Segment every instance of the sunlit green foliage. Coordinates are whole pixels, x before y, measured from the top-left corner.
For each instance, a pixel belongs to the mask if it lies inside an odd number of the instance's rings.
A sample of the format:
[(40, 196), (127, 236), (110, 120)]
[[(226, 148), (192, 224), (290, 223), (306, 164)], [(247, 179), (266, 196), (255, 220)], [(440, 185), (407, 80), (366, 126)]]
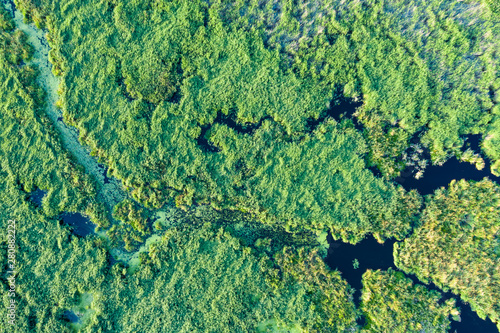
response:
[[(89, 332), (102, 331), (131, 332), (162, 332), (166, 329), (178, 332), (220, 332), (251, 331), (272, 322), (278, 328), (293, 327), (310, 331), (355, 329), (357, 312), (352, 301), (352, 292), (338, 272), (330, 272), (314, 251), (304, 250), (297, 253), (288, 251), (278, 255), (275, 264), (268, 253), (272, 247), (243, 247), (239, 240), (223, 229), (210, 224), (190, 223), (167, 230), (162, 240), (141, 256), (142, 265), (131, 275), (122, 264), (111, 265), (106, 240), (93, 235), (83, 239), (73, 236), (53, 215), (62, 210), (88, 208), (96, 194), (95, 187), (81, 168), (77, 168), (62, 147), (50, 122), (43, 113), (43, 96), (35, 81), (36, 70), (26, 65), (20, 66), (5, 59), (6, 52), (4, 47), (1, 73), (11, 86), (2, 88), (4, 109), (2, 125), (7, 129), (2, 133), (2, 171), (0, 175), (0, 261), (6, 262), (6, 220), (16, 219), (16, 326), (6, 323), (6, 306), (1, 306), (1, 327), (13, 332), (69, 332), (76, 328)], [(139, 231), (144, 231), (147, 217), (143, 208), (128, 199), (116, 207), (114, 215)], [(28, 201), (28, 192), (37, 187), (48, 190), (41, 210)], [(29, 131), (31, 141), (15, 141), (12, 137), (14, 131)], [(7, 294), (8, 283), (1, 279), (2, 305), (9, 301)], [(81, 323), (69, 324), (66, 311), (77, 312)], [(28, 82), (20, 81), (24, 70), (33, 70)], [(9, 34), (4, 34), (6, 46), (12, 45)], [(312, 276), (304, 281), (303, 268)], [(6, 266), (2, 265), (1, 276), (5, 275)], [(24, 38), (19, 44), (27, 50)], [(53, 205), (54, 196), (59, 200), (57, 206)], [(233, 234), (242, 233), (233, 228)]]
[(487, 316), (498, 325), (500, 318), (500, 310), (499, 306), (500, 292), (498, 286), (500, 282), (500, 189), (498, 185), (488, 180), (475, 183), (463, 181), (452, 182), (447, 190), (438, 190), (427, 202), (422, 219), (422, 224), (411, 237), (395, 246), (395, 264), (405, 271), (415, 274), (421, 281), (431, 281), (444, 290), (450, 290), (469, 303), (482, 319)]
[(429, 147), (433, 162), (442, 163), (452, 154), (456, 154), (464, 142), (461, 136), (472, 133), (483, 135), (485, 153), (496, 161), (498, 157), (497, 149), (486, 141), (498, 138), (497, 113), (498, 78), (497, 69), (499, 63), (498, 48), (499, 25), (496, 15), (478, 1), (451, 1), (445, 0), (423, 1), (406, 0), (396, 1), (371, 0), (346, 2), (342, 5), (334, 6), (335, 14), (327, 22), (324, 35), (320, 34), (311, 41), (302, 44), (295, 57), (295, 62), (303, 76), (317, 77), (320, 82), (338, 79), (339, 57), (334, 57), (332, 52), (337, 44), (352, 55), (349, 64), (353, 70), (348, 82), (344, 82), (344, 92), (350, 96), (361, 96), (364, 103), (357, 116), (365, 126), (365, 135), (369, 140), (371, 162), (377, 165), (385, 176), (396, 176), (404, 166), (401, 157), (411, 137), (420, 132), (420, 141)]
[(405, 165), (401, 158), (410, 138), (420, 132), (419, 138), (430, 150), (433, 162), (442, 163), (452, 154), (457, 154), (463, 143), (463, 136), (471, 133), (483, 135), (483, 150), (492, 160), (498, 161), (498, 145), (493, 144), (498, 140), (498, 113), (499, 77), (497, 73), (499, 44), (498, 5), (497, 1), (453, 1), (445, 0), (423, 1), (407, 0), (393, 1), (369, 0), (371, 1), (331, 2), (316, 1), (305, 4), (300, 1), (284, 1), (276, 5), (262, 1), (261, 15), (256, 15), (256, 7), (238, 2), (225, 5), (223, 17), (244, 27), (262, 26), (268, 47), (280, 47), (296, 73), (305, 78), (313, 78), (321, 85), (340, 86), (346, 95), (363, 99), (364, 105), (356, 115), (365, 126), (365, 137), (369, 139), (370, 159), (387, 176), (396, 176)]
[(442, 163), (452, 154), (458, 154), (463, 142), (463, 136), (470, 133), (483, 134), (483, 150), (493, 161), (498, 161), (498, 152), (495, 143), (498, 138), (498, 113), (499, 77), (497, 73), (499, 44), (498, 5), (496, 1), (401, 0), (397, 1), (371, 0), (367, 1), (305, 2), (299, 1), (259, 1), (259, 7), (253, 2), (223, 2), (221, 13), (225, 23), (249, 30), (256, 27), (261, 28), (266, 47), (279, 49), (292, 69), (302, 78), (312, 79), (319, 84), (339, 88), (348, 96), (363, 99), (364, 105), (356, 115), (365, 126), (365, 137), (369, 139), (370, 159), (387, 176), (396, 176), (405, 165), (401, 158), (410, 138), (419, 133), (419, 140), (430, 148), (433, 163)]
[(148, 216), (146, 211), (136, 203), (129, 199), (121, 202), (114, 208), (113, 217), (126, 223), (131, 225), (134, 229), (144, 234), (147, 228)]
[[(275, 266), (267, 256), (241, 246), (239, 241), (222, 230), (206, 224), (200, 229), (181, 228), (168, 230), (162, 242), (155, 245), (144, 260), (143, 268), (131, 277), (126, 278), (125, 284), (118, 274), (103, 298), (104, 312), (109, 314), (109, 324), (117, 331), (132, 332), (139, 330), (147, 323), (153, 331), (161, 331), (163, 326), (177, 332), (191, 331), (215, 332), (252, 331), (261, 323), (274, 318), (280, 325), (291, 326), (296, 325), (308, 331), (324, 331), (330, 328), (334, 331), (339, 331), (355, 326), (356, 311), (352, 302), (347, 297), (350, 293), (346, 283), (341, 280), (338, 272), (328, 272), (319, 258), (312, 253), (310, 258), (302, 255), (285, 254), (284, 260), (295, 260), (292, 264)], [(293, 276), (293, 270), (299, 270), (304, 262), (310, 267), (309, 275), (316, 273), (324, 279), (303, 281)], [(318, 290), (327, 288), (333, 291), (328, 295), (323, 295)], [(117, 298), (120, 294), (131, 296), (125, 299)], [(135, 294), (137, 290), (141, 290), (140, 299)], [(150, 301), (162, 299), (161, 303)]]
[[(355, 308), (351, 305), (353, 301), (353, 290), (342, 279), (338, 271), (331, 272), (315, 251), (308, 251), (302, 248), (297, 251), (287, 247), (275, 256), (276, 261), (281, 270), (279, 275), (283, 276), (281, 284), (282, 288), (288, 288), (296, 283), (303, 287), (314, 303), (317, 316), (314, 320), (311, 331), (322, 332), (330, 331), (339, 332), (353, 330), (355, 326), (353, 321), (357, 314)], [(349, 305), (338, 306), (347, 301)], [(274, 279), (274, 283), (280, 284)]]
[[(61, 80), (59, 106), (66, 122), (79, 128), (80, 137), (123, 183), (138, 202), (124, 201), (113, 212), (124, 223), (107, 231), (112, 241), (123, 240), (128, 251), (139, 245), (150, 230), (148, 209), (164, 207), (172, 198), (182, 209), (197, 202), (249, 213), (274, 227), (296, 232), (330, 230), (334, 237), (355, 243), (371, 232), (379, 241), (389, 237), (404, 238), (415, 224), (414, 216), (422, 204), (419, 196), (374, 176), (365, 164), (377, 165), (386, 177), (396, 176), (404, 166), (401, 160), (411, 137), (420, 132), (420, 142), (429, 147), (435, 164), (458, 152), (467, 133), (483, 134), (483, 150), (493, 161), (493, 172), (500, 172), (498, 46), (497, 9), (493, 1), (362, 1), (314, 2), (291, 1), (174, 1), (18, 0), (18, 4), (29, 20), (48, 27), (53, 71)], [(51, 217), (64, 210), (85, 212), (104, 225), (104, 207), (97, 203), (95, 184), (63, 149), (49, 120), (43, 114), (43, 93), (35, 82), (37, 70), (27, 63), (32, 52), (22, 33), (15, 31), (5, 11), (0, 11), (0, 82), (4, 82), (0, 92), (1, 198), (3, 223), (10, 215), (27, 223), (20, 226), (21, 287), (38, 280), (42, 288), (21, 290), (19, 331), (65, 332), (71, 327), (63, 319), (65, 310), (85, 311), (83, 326), (86, 331), (163, 331), (166, 326), (173, 331), (225, 332), (270, 328), (316, 331), (356, 330), (356, 314), (350, 288), (309, 249), (275, 248), (272, 238), (238, 239), (238, 225), (192, 224), (162, 227), (166, 235), (139, 256), (142, 264), (132, 270), (117, 264), (110, 266), (103, 239), (75, 239)], [(423, 214), (422, 225), (408, 241), (396, 247), (398, 265), (422, 278), (460, 294), (480, 314), (498, 322), (498, 188), (488, 181), (473, 185), (461, 181), (431, 198)], [(393, 273), (370, 273), (365, 279), (364, 310), (369, 319), (367, 330), (387, 325), (394, 330), (445, 329), (453, 305), (436, 306), (436, 296)], [(318, 125), (311, 125), (341, 94), (364, 102), (356, 116), (366, 128), (361, 135), (350, 122), (327, 119)], [(27, 193), (38, 187), (49, 191), (39, 212), (24, 201)], [(216, 120), (223, 113), (244, 129)], [(255, 124), (255, 130), (245, 132), (245, 123)], [(383, 288), (382, 284), (397, 286), (401, 290)], [(412, 303), (417, 293), (424, 303)], [(91, 298), (88, 311), (81, 305)]]
[(267, 209), (259, 214), (264, 219), (277, 220), (293, 230), (301, 230), (311, 224), (315, 229), (329, 228), (335, 237), (354, 242), (364, 237), (367, 232), (373, 232), (378, 239), (389, 237), (403, 238), (410, 230), (412, 215), (420, 206), (420, 198), (414, 193), (406, 193), (401, 189), (397, 189), (380, 179), (375, 178), (369, 170), (364, 169), (364, 161), (353, 152), (361, 154), (366, 151), (361, 135), (345, 124), (338, 124), (333, 121), (327, 121), (310, 134), (304, 135), (299, 142), (289, 142), (276, 127), (267, 122), (252, 136), (245, 136), (239, 139), (235, 131), (224, 125), (214, 125), (210, 139), (219, 147), (229, 169), (238, 171), (227, 175), (234, 181), (233, 191), (224, 193), (224, 202), (229, 202), (241, 192), (245, 193), (246, 199), (238, 202), (236, 206), (258, 212), (260, 207)]
[[(114, 60), (120, 59), (118, 80), (131, 83), (124, 89), (133, 96), (155, 102), (167, 100), (181, 89), (180, 97), (191, 90), (179, 87), (184, 78), (183, 86), (198, 89), (199, 100), (188, 103), (202, 113), (198, 122), (208, 123), (203, 104), (210, 103), (211, 112), (234, 110), (239, 120), (255, 122), (266, 114), (285, 125), (288, 131), (300, 130), (305, 117), (316, 117), (336, 89), (350, 97), (363, 98), (364, 104), (357, 115), (366, 128), (365, 136), (369, 139), (370, 162), (378, 166), (385, 176), (395, 176), (405, 166), (401, 158), (410, 138), (420, 132), (421, 140), (430, 150), (433, 162), (442, 163), (452, 154), (458, 154), (465, 134), (483, 134), (483, 151), (495, 162), (491, 171), (498, 173), (499, 164), (498, 139), (498, 101), (500, 77), (497, 73), (499, 45), (498, 5), (495, 1), (405, 0), (392, 1), (376, 0), (348, 2), (256, 1), (219, 1), (208, 4), (203, 3), (191, 4), (188, 9), (178, 1), (167, 2), (153, 1), (122, 9), (121, 4), (101, 3), (100, 20), (106, 21), (106, 14), (112, 14), (113, 23), (95, 31), (108, 37), (102, 39), (117, 48), (111, 47)], [(283, 87), (262, 60), (271, 58), (252, 51), (258, 44), (261, 40), (267, 48), (281, 53), (280, 59), (273, 58), (274, 64), (285, 70), (288, 87)], [(20, 1), (22, 8), (39, 22), (53, 7), (57, 8), (57, 1), (46, 0), (41, 2)], [(295, 89), (291, 84), (299, 78), (302, 86), (300, 90), (305, 112), (301, 112), (297, 104), (279, 100), (282, 94), (287, 99)], [(161, 34), (151, 27), (178, 10), (178, 22), (188, 19), (181, 27), (172, 22)], [(70, 38), (80, 45), (78, 25), (73, 22), (73, 33), (63, 29), (61, 38)], [(77, 53), (66, 55), (56, 47), (57, 61), (72, 62)], [(65, 9), (64, 15), (54, 14), (61, 20), (69, 22), (72, 11)], [(270, 97), (280, 108), (279, 116), (275, 108), (265, 110)], [(252, 35), (252, 43), (250, 49), (240, 42)], [(261, 80), (264, 75), (269, 77), (270, 90)], [(87, 13), (82, 1), (78, 15)], [(255, 57), (260, 58), (259, 70), (255, 71)], [(68, 26), (61, 22), (51, 27)], [(135, 54), (131, 61), (127, 59), (130, 53)], [(92, 23), (85, 19), (85, 27)]]
[(28, 63), (33, 50), (27, 42), (27, 37), (20, 30), (13, 30), (13, 23), (4, 8), (0, 5), (0, 15), (4, 29), (0, 28), (0, 159), (2, 173), (0, 175), (1, 182), (10, 181), (18, 184), (19, 188), (29, 193), (37, 188), (48, 191), (43, 203), (43, 208), (48, 215), (55, 215), (62, 211), (79, 211), (91, 215), (96, 223), (105, 224), (107, 220), (103, 206), (95, 200), (96, 189), (93, 181), (62, 147), (57, 133), (50, 121), (44, 113), (44, 93), (36, 81), (37, 69)]
[[(278, 42), (269, 35), (265, 40), (259, 27), (245, 28), (241, 21), (226, 19), (231, 10), (224, 2), (209, 6), (203, 1), (155, 1), (127, 2), (126, 6), (119, 2), (99, 2), (82, 0), (63, 7), (51, 2), (46, 5), (52, 14), (46, 19), (52, 45), (51, 58), (61, 76), (61, 105), (65, 120), (79, 128), (82, 141), (110, 166), (110, 172), (124, 182), (134, 198), (149, 207), (161, 207), (172, 198), (181, 206), (197, 203), (210, 203), (216, 207), (236, 209), (254, 213), (269, 223), (278, 223), (290, 230), (330, 230), (337, 236), (354, 243), (372, 231), (380, 241), (388, 237), (403, 238), (412, 227), (412, 217), (421, 203), (416, 193), (408, 193), (376, 178), (365, 167), (364, 157), (369, 150), (360, 135), (346, 123), (324, 122), (313, 133), (307, 123), (321, 114), (335, 95), (335, 84), (298, 76), (279, 52)], [(240, 124), (264, 122), (252, 133), (241, 133), (223, 124), (214, 122), (218, 114), (227, 114)], [(286, 4), (289, 15), (296, 15), (291, 4)], [(207, 145), (217, 146), (222, 151), (213, 153)], [(253, 7), (248, 13), (255, 16), (260, 9)], [(287, 34), (287, 25), (280, 24), (283, 34)], [(269, 49), (264, 46), (268, 42), (276, 46)], [(204, 126), (211, 127), (202, 134)]]
[(7, 11), (2, 7), (0, 10), (0, 30), (1, 28), (3, 32), (9, 32), (14, 28), (14, 24), (11, 17)]
[(460, 314), (455, 305), (455, 299), (447, 299), (443, 304), (439, 304), (441, 293), (429, 290), (423, 285), (414, 285), (410, 279), (405, 277), (403, 273), (394, 271), (390, 267), (388, 271), (377, 271), (367, 270), (363, 275), (362, 303), (361, 307), (366, 319), (366, 324), (361, 332), (398, 332), (402, 333), (411, 332), (448, 332), (450, 324), (450, 316)]
[(21, 11), (26, 19), (35, 23), (37, 27), (45, 27), (45, 21), (47, 14), (47, 9), (43, 6), (46, 1), (40, 0), (17, 0), (15, 1), (17, 9)]
[[(104, 240), (94, 236), (83, 238), (75, 237), (55, 219), (47, 218), (43, 211), (34, 209), (33, 205), (24, 199), (27, 195), (8, 181), (0, 184), (0, 260), (6, 263), (6, 220), (16, 219), (17, 292), (16, 296), (17, 312), (15, 329), (6, 322), (7, 282), (1, 278), (2, 302), (0, 309), (0, 327), (9, 327), (9, 332), (68, 332), (79, 326), (83, 332), (111, 332), (248, 332), (271, 323), (276, 327), (294, 327), (312, 332), (355, 330), (357, 312), (352, 301), (352, 291), (338, 273), (330, 271), (314, 251), (303, 249), (298, 251), (286, 250), (278, 252), (275, 260), (264, 252), (241, 245), (239, 240), (214, 223), (207, 223), (208, 217), (166, 230), (159, 242), (155, 242), (141, 257), (142, 263), (132, 275), (121, 263), (110, 264)], [(64, 311), (76, 311), (81, 319), (79, 324), (70, 324)], [(2, 277), (7, 266), (2, 265)]]
[(105, 232), (114, 246), (118, 247), (122, 246), (129, 251), (137, 250), (140, 244), (144, 242), (146, 236), (151, 233), (151, 226), (150, 219), (152, 212), (130, 199), (126, 199), (114, 206), (113, 218), (121, 222), (113, 225)]

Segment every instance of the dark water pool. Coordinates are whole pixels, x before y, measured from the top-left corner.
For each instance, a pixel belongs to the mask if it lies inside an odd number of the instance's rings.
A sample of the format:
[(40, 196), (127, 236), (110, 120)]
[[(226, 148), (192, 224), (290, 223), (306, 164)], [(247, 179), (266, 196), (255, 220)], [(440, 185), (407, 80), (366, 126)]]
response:
[[(481, 170), (477, 170), (473, 164), (459, 161), (455, 156), (441, 166), (428, 166), (425, 170), (423, 178), (417, 180), (413, 176), (414, 172), (410, 169), (403, 171), (400, 176), (394, 180), (403, 186), (406, 190), (417, 189), (420, 194), (424, 195), (431, 194), (437, 189), (441, 187), (446, 187), (453, 179), (458, 180), (462, 179), (479, 181), (486, 177), (500, 184), (500, 178), (493, 175), (490, 171), (490, 161), (483, 157), (485, 161), (485, 167)], [(471, 148), (475, 153), (480, 153), (480, 135), (467, 135), (465, 146)]]
[[(367, 238), (355, 245), (333, 240), (331, 236), (327, 237), (330, 245), (325, 262), (333, 269), (337, 269), (341, 272), (342, 276), (352, 287), (356, 289), (354, 296), (356, 304), (360, 305), (360, 300), (362, 284), (362, 275), (367, 269), (378, 270), (376, 269), (385, 270), (391, 268), (398, 271), (394, 264), (393, 257), (393, 246), (396, 241), (390, 240), (386, 241), (384, 244), (380, 244), (372, 237)], [(433, 284), (424, 284), (411, 274), (405, 274), (416, 284), (425, 285), (428, 289), (438, 291), (443, 294), (442, 301), (451, 298), (456, 299), (461, 312), (461, 322), (451, 321), (451, 332), (464, 333), (497, 333), (498, 331), (495, 324), (489, 319), (483, 320), (478, 317), (476, 313), (472, 311), (469, 305), (464, 303), (455, 295), (449, 292), (443, 292)], [(353, 262), (356, 258), (359, 263), (359, 267), (355, 270)]]
[(66, 213), (61, 214), (61, 218), (64, 224), (68, 225), (71, 227), (73, 234), (78, 235), (76, 236), (84, 237), (95, 232), (95, 225), (86, 217), (79, 213)]
[(63, 314), (66, 320), (72, 323), (80, 323), (81, 321), (79, 317), (72, 311), (68, 310), (65, 310)]
[[(78, 236), (83, 237), (95, 232), (95, 224), (92, 223), (89, 218), (86, 217), (79, 213), (70, 213), (66, 212), (60, 215), (60, 220), (65, 224), (71, 227), (73, 234)], [(41, 208), (43, 198), (47, 192), (43, 190), (37, 189), (29, 194), (28, 198), (37, 208)]]
[(499, 183), (500, 183), (500, 178), (492, 175), (490, 172), (489, 163), (481, 170), (477, 170), (474, 165), (466, 162), (460, 162), (455, 156), (441, 166), (428, 166), (425, 170), (423, 178), (417, 180), (413, 177), (413, 173), (410, 171), (403, 171), (400, 177), (396, 178), (395, 181), (402, 185), (406, 190), (417, 189), (421, 195), (431, 194), (437, 189), (441, 187), (446, 187), (453, 180), (458, 180), (462, 179), (479, 181), (486, 177)]
[(47, 192), (48, 191), (40, 190), (42, 189), (37, 189), (29, 194), (29, 199), (37, 208), (41, 207), (43, 198)]
[(308, 120), (308, 127), (311, 131), (315, 129), (318, 125), (322, 123), (328, 118), (332, 118), (337, 121), (341, 121), (343, 119), (350, 119), (353, 123), (356, 129), (363, 132), (363, 125), (357, 121), (357, 118), (353, 116), (358, 107), (362, 106), (362, 102), (356, 102), (352, 100), (342, 98), (340, 99), (335, 99), (330, 102), (330, 106), (318, 119), (314, 120)]

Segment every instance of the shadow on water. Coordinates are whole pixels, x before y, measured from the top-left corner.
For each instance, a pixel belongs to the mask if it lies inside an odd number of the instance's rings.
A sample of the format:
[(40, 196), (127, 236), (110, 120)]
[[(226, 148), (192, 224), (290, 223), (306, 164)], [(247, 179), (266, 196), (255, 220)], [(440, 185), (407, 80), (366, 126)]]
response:
[[(328, 240), (330, 246), (325, 261), (330, 268), (337, 269), (341, 272), (343, 278), (355, 289), (354, 300), (359, 307), (362, 287), (362, 276), (367, 269), (378, 270), (386, 270), (390, 268), (401, 271), (395, 267), (393, 259), (393, 250), (394, 240), (388, 240), (383, 244), (378, 243), (373, 237), (367, 238), (355, 245), (333, 240), (330, 234)], [(470, 306), (459, 300), (457, 296), (449, 292), (444, 292), (432, 283), (428, 284), (421, 283), (414, 275), (408, 274), (404, 274), (416, 284), (422, 285), (431, 290), (439, 291), (442, 295), (441, 303), (450, 298), (455, 298), (460, 309), (461, 322), (451, 321), (451, 332), (463, 333), (476, 332), (486, 333), (493, 332), (497, 333), (498, 331), (495, 324), (489, 319), (483, 320), (473, 311)], [(353, 263), (355, 259), (359, 262), (359, 266), (356, 270)], [(364, 325), (362, 321), (358, 324)]]
[(210, 125), (205, 125), (201, 126), (201, 132), (197, 140), (198, 145), (203, 151), (216, 153), (221, 151), (220, 148), (219, 148), (215, 146), (209, 141), (207, 133), (211, 128), (212, 124), (208, 124)]
[[(490, 161), (485, 157), (485, 167), (481, 170), (477, 170), (475, 166), (467, 162), (461, 162), (455, 156), (446, 162), (441, 166), (434, 165), (426, 167), (423, 178), (417, 179), (413, 178), (414, 171), (409, 169), (402, 172), (400, 177), (395, 178), (395, 181), (403, 186), (406, 190), (417, 189), (421, 195), (431, 194), (437, 189), (441, 187), (446, 187), (453, 179), (458, 180), (462, 179), (479, 181), (486, 177), (500, 184), (500, 178), (491, 174), (490, 169)], [(471, 135), (467, 137), (466, 146), (470, 147), (476, 153), (480, 152), (479, 143), (480, 135)]]
[(47, 192), (48, 191), (40, 190), (42, 189), (38, 189), (30, 193), (29, 198), (30, 201), (35, 204), (36, 207), (39, 208), (41, 207), (43, 198)]
[(72, 233), (80, 237), (84, 237), (95, 232), (95, 225), (86, 217), (79, 213), (66, 213), (61, 214), (61, 218), (64, 224), (69, 225), (72, 229)]
[(105, 184), (109, 184), (110, 182), (110, 180), (108, 176), (108, 168), (101, 164), (99, 164), (100, 167), (101, 165), (103, 169), (104, 183)]

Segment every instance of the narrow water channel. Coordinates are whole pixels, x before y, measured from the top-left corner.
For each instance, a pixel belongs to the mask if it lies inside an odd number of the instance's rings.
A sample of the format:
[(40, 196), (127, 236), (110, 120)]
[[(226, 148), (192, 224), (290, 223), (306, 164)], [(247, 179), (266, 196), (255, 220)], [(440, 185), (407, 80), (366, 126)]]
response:
[(23, 31), (28, 37), (28, 42), (33, 46), (35, 51), (30, 63), (37, 66), (39, 72), (37, 80), (46, 93), (46, 105), (45, 110), (48, 117), (52, 122), (60, 136), (64, 148), (68, 151), (75, 157), (77, 162), (85, 168), (86, 172), (94, 177), (99, 186), (99, 198), (107, 205), (110, 210), (127, 195), (124, 190), (120, 181), (113, 177), (108, 178), (106, 174), (107, 171), (105, 167), (97, 162), (96, 158), (91, 156), (89, 148), (81, 145), (78, 139), (79, 135), (78, 131), (73, 127), (69, 126), (63, 122), (62, 113), (55, 105), (58, 98), (57, 92), (59, 81), (52, 73), (52, 65), (48, 60), (48, 56), (50, 48), (45, 36), (47, 32), (38, 28), (33, 24), (26, 24), (23, 20), (23, 16), (21, 12), (17, 10), (12, 0), (3, 0), (3, 4), (8, 11), (12, 14), (17, 29)]
[[(215, 123), (223, 124), (240, 134), (247, 134), (252, 135), (255, 131), (261, 127), (262, 123), (266, 120), (273, 120), (273, 118), (269, 115), (262, 118), (256, 123), (245, 123), (243, 124), (234, 119), (234, 114), (237, 113), (233, 111), (228, 115), (226, 115), (221, 112), (218, 113), (213, 123), (206, 125), (200, 125), (201, 132), (197, 140), (199, 146), (204, 152), (219, 153), (221, 150), (210, 142), (208, 138), (210, 130)], [(330, 102), (330, 107), (325, 110), (317, 119), (311, 119), (307, 120), (307, 131), (310, 132), (314, 131), (318, 125), (322, 123), (328, 118), (332, 118), (338, 121), (345, 119), (350, 119), (357, 130), (362, 131), (363, 127), (353, 115), (357, 108), (361, 106), (362, 102), (357, 102), (343, 98), (339, 99), (335, 99)]]
[[(13, 1), (4, 1), (6, 8), (12, 13), (17, 28), (21, 30), (27, 34), (29, 43), (34, 47), (35, 51), (31, 63), (37, 65), (40, 71), (38, 81), (47, 93), (46, 113), (59, 133), (64, 147), (75, 157), (78, 163), (85, 167), (86, 171), (94, 177), (100, 186), (99, 196), (110, 209), (127, 196), (121, 184), (117, 179), (107, 177), (105, 167), (99, 164), (95, 158), (91, 156), (88, 148), (81, 145), (78, 139), (78, 130), (63, 123), (61, 111), (56, 108), (58, 80), (51, 72), (52, 65), (48, 61), (49, 44), (45, 38), (45, 32), (37, 28), (32, 24), (24, 24), (22, 14), (15, 7)], [(359, 297), (361, 293), (361, 276), (368, 269), (380, 269), (385, 270), (390, 267), (397, 269), (394, 265), (393, 258), (393, 247), (394, 241), (388, 241), (383, 244), (379, 244), (372, 238), (368, 238), (356, 245), (347, 244), (333, 240), (330, 235), (329, 240), (330, 248), (325, 261), (333, 269), (337, 269), (342, 272), (342, 276), (356, 289), (355, 301), (359, 303)], [(499, 177), (493, 177), (489, 172), (489, 164), (481, 172), (472, 165), (467, 163), (459, 163), (455, 157), (442, 166), (431, 166), (427, 168), (423, 179), (416, 180), (409, 174), (404, 173), (396, 181), (407, 189), (417, 188), (422, 195), (431, 193), (441, 186), (445, 186), (453, 179), (468, 179), (479, 180), (486, 176), (499, 182)], [(461, 309), (461, 322), (452, 321), (451, 328), (459, 333), (472, 332), (498, 332), (495, 325), (488, 319), (483, 321), (472, 311), (468, 305), (457, 301)], [(329, 108), (324, 115), (318, 119), (310, 122), (308, 126), (313, 127), (327, 117), (338, 119), (342, 116), (351, 117), (356, 108), (360, 104), (343, 101)], [(61, 217), (65, 223), (73, 227), (76, 234), (83, 236), (94, 231), (94, 226), (80, 214), (74, 213), (64, 213)], [(243, 126), (226, 117), (220, 116), (216, 120), (225, 123), (242, 133), (250, 133), (260, 126), (261, 122), (255, 125)], [(40, 206), (44, 191), (35, 191), (30, 198), (36, 205)], [(425, 285), (430, 289), (442, 292), (435, 285)], [(421, 284), (414, 276), (407, 275), (414, 283)], [(443, 293), (444, 298), (457, 297), (450, 293)], [(356, 270), (353, 265), (354, 258), (358, 260), (359, 266)], [(355, 119), (351, 118), (359, 130), (360, 126)], [(68, 316), (70, 321), (76, 321), (76, 318)], [(203, 140), (200, 144), (208, 146)], [(202, 131), (202, 138), (206, 134)]]
[[(330, 246), (325, 261), (332, 269), (337, 269), (341, 272), (342, 276), (355, 290), (354, 299), (359, 307), (362, 287), (362, 275), (367, 269), (376, 270), (386, 270), (390, 268), (400, 271), (394, 264), (393, 251), (394, 240), (388, 240), (383, 244), (378, 243), (374, 238), (370, 237), (355, 245), (336, 241), (329, 234), (328, 241)], [(442, 187), (447, 187), (452, 180), (458, 180), (462, 179), (480, 181), (486, 177), (500, 184), (500, 178), (490, 173), (490, 161), (485, 157), (485, 167), (480, 171), (472, 164), (460, 161), (455, 156), (440, 166), (432, 165), (427, 167), (422, 178), (416, 180), (414, 170), (408, 169), (402, 172), (400, 177), (396, 177), (395, 181), (409, 191), (415, 189), (422, 195), (428, 195)], [(425, 284), (418, 280), (416, 276), (409, 274), (404, 274), (416, 284), (424, 285), (430, 290), (434, 290), (442, 293), (442, 301), (451, 298), (456, 300), (461, 312), (461, 321), (451, 321), (451, 332), (464, 333), (474, 332), (489, 333), (499, 333), (496, 325), (487, 317), (484, 321), (471, 309), (470, 305), (462, 302), (458, 296), (450, 292), (444, 292), (433, 283)], [(342, 101), (330, 109), (327, 114), (310, 124), (314, 126), (318, 122), (329, 116), (339, 120), (342, 116), (352, 119), (357, 129), (363, 131), (362, 127), (352, 115), (360, 104), (347, 101)], [(476, 153), (480, 153), (480, 135), (470, 135), (466, 137), (465, 148), (470, 148)], [(360, 263), (358, 268), (353, 267), (356, 259)], [(380, 176), (380, 171), (372, 169), (375, 175)]]

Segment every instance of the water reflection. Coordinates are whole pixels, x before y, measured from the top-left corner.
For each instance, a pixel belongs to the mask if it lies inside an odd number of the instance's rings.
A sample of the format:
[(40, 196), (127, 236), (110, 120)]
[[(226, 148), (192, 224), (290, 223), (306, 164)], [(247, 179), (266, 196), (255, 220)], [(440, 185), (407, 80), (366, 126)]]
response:
[(72, 311), (68, 310), (65, 310), (63, 314), (66, 320), (67, 320), (72, 323), (80, 323), (81, 321), (79, 317)]

